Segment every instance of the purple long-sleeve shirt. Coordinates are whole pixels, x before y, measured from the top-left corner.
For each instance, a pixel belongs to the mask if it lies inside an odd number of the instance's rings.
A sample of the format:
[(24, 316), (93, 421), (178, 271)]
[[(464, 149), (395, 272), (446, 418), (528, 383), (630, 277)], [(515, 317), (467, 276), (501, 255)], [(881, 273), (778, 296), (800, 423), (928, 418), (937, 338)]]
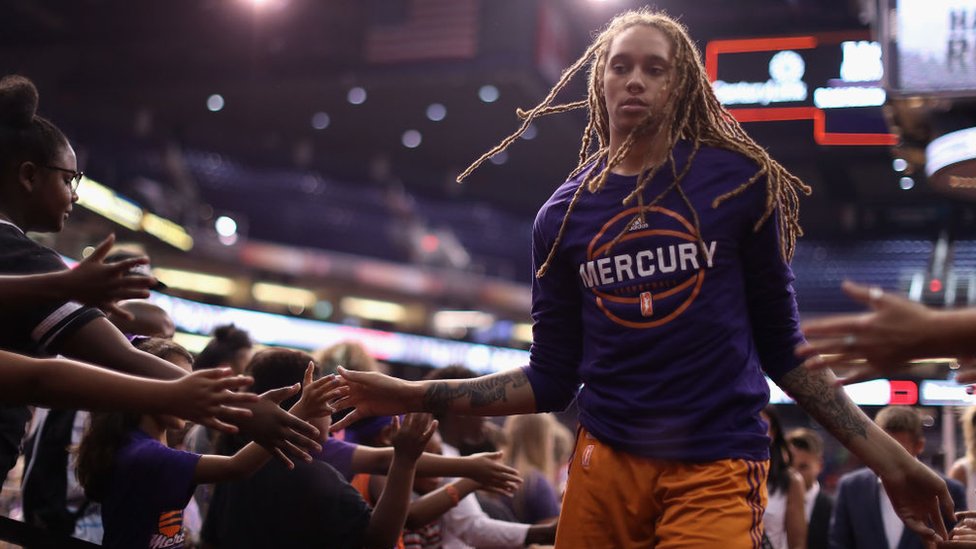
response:
[[(779, 251), (777, 221), (774, 216), (756, 233), (753, 228), (767, 204), (765, 179), (713, 209), (713, 200), (753, 177), (758, 167), (742, 155), (718, 148), (701, 148), (680, 185), (700, 219), (703, 250), (696, 235), (694, 214), (674, 189), (640, 219), (636, 202), (624, 206), (621, 201), (635, 189), (636, 177), (610, 175), (603, 189), (595, 194), (584, 190), (571, 216), (548, 272), (533, 282), (534, 342), (526, 371), (540, 412), (563, 409), (577, 396), (582, 425), (600, 441), (623, 451), (650, 458), (701, 461), (729, 458), (768, 459), (766, 428), (758, 415), (770, 397), (763, 370), (775, 381), (799, 364), (792, 351), (802, 340), (792, 285), (793, 273)], [(560, 186), (539, 212), (534, 225), (533, 262), (537, 269), (545, 260), (583, 173)], [(651, 202), (674, 180), (671, 166), (666, 164), (644, 190), (645, 204)], [(691, 147), (680, 142), (674, 152), (677, 174), (684, 170)]]

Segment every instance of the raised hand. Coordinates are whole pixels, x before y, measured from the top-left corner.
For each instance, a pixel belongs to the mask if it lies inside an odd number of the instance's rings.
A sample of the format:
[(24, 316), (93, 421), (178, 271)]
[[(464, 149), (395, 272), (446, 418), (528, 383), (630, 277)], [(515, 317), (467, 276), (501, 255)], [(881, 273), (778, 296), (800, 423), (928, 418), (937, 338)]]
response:
[(299, 457), (309, 463), (312, 459), (308, 451), (320, 451), (321, 447), (317, 440), (320, 434), (317, 428), (285, 411), (279, 406), (280, 402), (297, 393), (302, 388), (300, 383), (290, 386), (272, 390), (262, 394), (257, 401), (243, 405), (251, 410), (253, 416), (236, 421), (240, 430), (288, 466), (293, 468), (293, 462), (288, 458), (288, 454)]
[(331, 427), (332, 431), (340, 430), (364, 418), (376, 416), (388, 416), (421, 409), (418, 404), (413, 403), (413, 389), (415, 383), (373, 372), (365, 372), (351, 371), (339, 366), (338, 373), (341, 379), (339, 386), (330, 392), (337, 398), (331, 402), (335, 410), (355, 409)]
[(428, 413), (412, 413), (406, 415), (402, 423), (397, 416), (393, 416), (393, 428), (392, 439), (395, 455), (399, 456), (414, 462), (420, 457), (437, 427), (438, 422)]
[(156, 284), (156, 279), (150, 276), (128, 275), (129, 271), (134, 267), (148, 263), (148, 258), (144, 257), (133, 258), (111, 263), (103, 263), (115, 241), (115, 237), (113, 233), (100, 243), (90, 255), (65, 274), (64, 281), (72, 298), (80, 302), (97, 307), (130, 320), (133, 315), (116, 305), (120, 300), (145, 298), (149, 296), (149, 288)]
[(335, 376), (327, 376), (314, 380), (315, 363), (310, 361), (304, 374), (302, 394), (298, 402), (291, 408), (290, 412), (297, 417), (304, 420), (322, 417), (333, 414), (334, 410), (329, 403), (331, 390), (335, 388), (338, 383)]
[(502, 495), (511, 495), (523, 482), (517, 470), (504, 464), (502, 460), (503, 452), (491, 452), (474, 454), (462, 459), (470, 460), (471, 466), (470, 472), (465, 476), (475, 481), (484, 489)]
[(796, 349), (796, 355), (807, 360), (802, 364), (808, 368), (817, 369), (842, 365), (851, 367), (850, 373), (840, 381), (846, 384), (855, 383), (891, 374), (905, 368), (909, 360), (929, 356), (931, 349), (925, 344), (927, 335), (933, 328), (932, 309), (899, 296), (883, 292), (879, 289), (845, 281), (843, 285), (844, 292), (853, 299), (868, 306), (870, 310), (864, 313), (829, 316), (803, 323), (802, 330), (809, 341)]
[(232, 368), (215, 368), (195, 372), (169, 383), (168, 387), (172, 388), (170, 396), (164, 400), (172, 407), (171, 414), (229, 433), (236, 433), (239, 428), (227, 421), (239, 422), (252, 415), (252, 411), (239, 405), (257, 402), (258, 396), (252, 393), (236, 392), (253, 384), (253, 377), (234, 375)]

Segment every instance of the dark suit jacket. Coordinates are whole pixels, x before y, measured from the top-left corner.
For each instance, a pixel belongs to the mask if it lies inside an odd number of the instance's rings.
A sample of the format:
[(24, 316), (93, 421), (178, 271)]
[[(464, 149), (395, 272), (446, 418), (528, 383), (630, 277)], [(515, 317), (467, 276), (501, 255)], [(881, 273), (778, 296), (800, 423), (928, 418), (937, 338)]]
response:
[[(888, 549), (880, 507), (880, 494), (881, 486), (875, 473), (865, 468), (844, 475), (840, 480), (830, 527), (830, 549)], [(964, 487), (959, 483), (951, 479), (945, 479), (957, 510), (965, 509), (966, 501)], [(897, 546), (898, 549), (923, 549), (922, 541), (915, 533), (905, 528)], [(952, 522), (946, 521), (947, 529), (952, 527)]]
[(821, 488), (814, 502), (813, 508), (808, 527), (807, 549), (827, 549), (829, 546), (829, 530), (831, 517), (834, 506), (834, 499)]

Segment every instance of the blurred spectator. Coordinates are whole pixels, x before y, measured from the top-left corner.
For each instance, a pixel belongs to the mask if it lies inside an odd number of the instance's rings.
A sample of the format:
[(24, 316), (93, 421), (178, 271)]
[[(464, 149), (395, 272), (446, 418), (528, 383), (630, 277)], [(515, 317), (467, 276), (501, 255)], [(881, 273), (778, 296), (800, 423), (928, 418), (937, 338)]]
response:
[(829, 542), (829, 525), (834, 503), (833, 498), (822, 490), (818, 478), (823, 469), (823, 458), (824, 446), (822, 436), (807, 427), (790, 430), (786, 437), (793, 459), (793, 468), (803, 477), (805, 488), (804, 506), (807, 525), (807, 549), (827, 549)]
[(559, 513), (559, 498), (552, 484), (556, 468), (554, 450), (553, 418), (548, 414), (527, 414), (507, 417), (504, 426), (507, 441), (506, 456), (508, 463), (518, 470), (523, 479), (523, 483), (513, 496), (502, 499), (508, 505), (519, 522), (534, 524), (558, 517)]
[(969, 406), (960, 419), (962, 427), (965, 450), (965, 455), (954, 462), (949, 472), (949, 477), (962, 484), (965, 490), (967, 505), (967, 509), (976, 509), (976, 424), (976, 406)]
[(312, 355), (316, 362), (322, 368), (324, 375), (334, 374), (338, 365), (350, 370), (388, 373), (388, 368), (373, 358), (362, 344), (354, 341), (344, 341), (315, 351)]
[[(844, 475), (839, 482), (835, 505), (830, 528), (830, 547), (837, 549), (889, 549), (894, 546), (902, 549), (923, 548), (923, 540), (914, 532), (906, 528), (895, 512), (892, 504), (876, 473), (866, 467)], [(903, 406), (888, 406), (878, 412), (875, 422), (916, 458), (923, 452), (926, 443), (921, 417), (914, 408)], [(947, 478), (948, 488), (957, 510), (965, 509), (965, 496), (963, 487), (956, 481)], [(954, 522), (951, 517), (944, 517), (948, 529)]]
[(804, 480), (792, 467), (792, 455), (786, 442), (778, 413), (773, 405), (768, 405), (760, 412), (768, 427), (768, 435), (770, 439), (770, 458), (767, 478), (768, 500), (763, 519), (765, 535), (771, 549), (789, 549), (806, 547), (807, 530), (804, 512)]

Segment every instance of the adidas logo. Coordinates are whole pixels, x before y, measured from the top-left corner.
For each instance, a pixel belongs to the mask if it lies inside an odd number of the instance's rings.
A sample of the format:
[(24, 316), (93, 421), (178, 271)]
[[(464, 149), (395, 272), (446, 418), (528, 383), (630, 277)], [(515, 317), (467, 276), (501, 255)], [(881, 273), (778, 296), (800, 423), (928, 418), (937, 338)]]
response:
[(648, 228), (648, 224), (642, 218), (638, 216), (633, 220), (628, 229), (628, 233), (637, 230), (643, 230)]

